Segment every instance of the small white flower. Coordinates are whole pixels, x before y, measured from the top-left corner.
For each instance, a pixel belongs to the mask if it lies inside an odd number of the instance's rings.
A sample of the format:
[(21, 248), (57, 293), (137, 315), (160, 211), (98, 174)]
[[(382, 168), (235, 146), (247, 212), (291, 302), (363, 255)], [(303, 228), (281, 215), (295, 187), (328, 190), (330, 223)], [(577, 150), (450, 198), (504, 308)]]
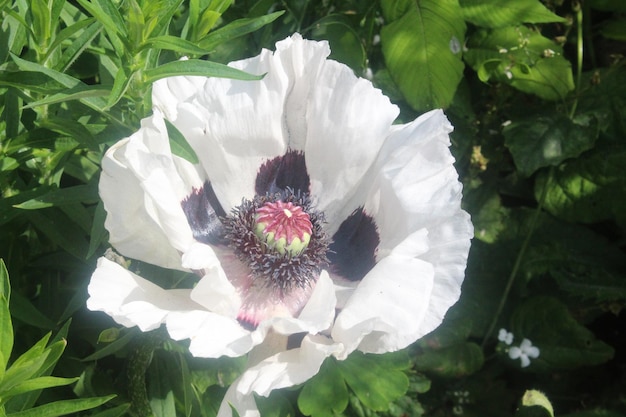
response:
[(519, 347), (511, 347), (508, 353), (510, 358), (514, 360), (516, 359), (520, 359), (522, 368), (528, 367), (530, 364), (530, 360), (531, 358), (535, 359), (539, 357), (540, 351), (538, 347), (532, 345), (531, 340), (524, 338), (521, 343)]
[[(243, 417), (258, 416), (253, 394), (267, 396), (274, 389), (300, 384), (315, 375), (324, 359), (331, 355), (342, 361), (355, 349), (374, 354), (402, 349), (440, 325), (446, 312), (459, 299), (473, 228), (468, 214), (461, 209), (461, 187), (449, 148), (451, 126), (441, 110), (432, 111), (407, 124), (393, 124), (400, 110), (367, 80), (356, 77), (349, 67), (327, 58), (330, 52), (327, 42), (306, 41), (298, 33), (278, 43), (275, 52), (263, 50), (259, 56), (229, 64), (247, 72), (266, 75), (261, 81), (242, 81), (209, 77), (173, 77), (156, 82), (153, 89), (154, 115), (143, 120), (140, 130), (110, 148), (103, 159), (99, 190), (107, 212), (106, 225), (112, 245), (123, 255), (163, 267), (194, 272), (198, 279), (192, 289), (164, 289), (105, 258), (100, 259), (89, 286), (88, 309), (107, 312), (117, 323), (146, 331), (165, 325), (173, 340), (190, 339), (190, 352), (197, 357), (241, 356), (249, 353), (249, 368), (228, 390), (218, 416), (231, 416), (231, 403)], [(196, 165), (171, 153), (166, 121), (177, 127), (199, 158)], [(301, 344), (287, 350), (287, 337), (299, 333)]]
[(377, 35), (374, 35), (372, 41), (372, 45), (376, 45), (380, 44), (381, 38), (379, 34), (375, 34)]
[(507, 331), (507, 330), (503, 328), (499, 330), (498, 339), (499, 341), (503, 342), (507, 345), (511, 345), (513, 341), (514, 336), (513, 333)]

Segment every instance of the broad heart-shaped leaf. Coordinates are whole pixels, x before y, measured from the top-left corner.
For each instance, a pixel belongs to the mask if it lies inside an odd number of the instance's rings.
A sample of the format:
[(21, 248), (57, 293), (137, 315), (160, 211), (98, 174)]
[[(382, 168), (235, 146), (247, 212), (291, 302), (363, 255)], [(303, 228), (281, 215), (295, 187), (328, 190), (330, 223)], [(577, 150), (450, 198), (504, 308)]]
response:
[(564, 220), (572, 222), (593, 223), (606, 220), (615, 220), (621, 227), (626, 227), (626, 201), (623, 197), (626, 189), (626, 146), (623, 141), (599, 140), (596, 148), (573, 160), (564, 162), (553, 174), (546, 172), (539, 174), (535, 186), (535, 195), (539, 198), (547, 187), (544, 207), (552, 214)]
[(511, 317), (510, 328), (518, 342), (527, 337), (540, 351), (540, 356), (532, 360), (529, 369), (543, 371), (573, 369), (585, 366), (602, 364), (612, 358), (614, 351), (610, 346), (595, 338), (594, 334), (574, 319), (564, 304), (556, 298), (545, 296), (536, 296), (530, 298), (518, 306)]
[(340, 372), (335, 359), (331, 357), (325, 360), (320, 368), (319, 372), (305, 384), (298, 397), (297, 403), (300, 410), (303, 414), (313, 417), (331, 417), (344, 411), (348, 404), (349, 399), (348, 394), (348, 390), (345, 381)]
[(565, 19), (555, 14), (548, 9), (538, 0), (459, 0), (464, 19), (479, 27), (493, 28), (516, 25), (523, 23), (534, 23), (565, 22)]
[(547, 275), (553, 278), (561, 290), (581, 300), (591, 300), (598, 305), (625, 301), (626, 295), (626, 259), (618, 246), (590, 229), (581, 225), (564, 222), (546, 214), (539, 217), (532, 241), (521, 265), (520, 276), (524, 276), (528, 281), (534, 279), (545, 280)]
[(478, 74), (480, 79), (485, 82), (494, 81), (505, 83), (523, 92), (534, 94), (546, 100), (559, 100), (564, 98), (574, 87), (571, 65), (563, 56), (562, 48), (551, 40), (524, 26), (515, 26), (496, 29), (482, 29), (476, 32), (468, 41), (468, 49), (464, 55), (465, 60), (469, 63)]
[(443, 377), (448, 377), (457, 378), (469, 375), (475, 372), (481, 368), (484, 362), (484, 358), (482, 350), (477, 344), (470, 342), (465, 342), (440, 349), (429, 349), (417, 354), (415, 361), (415, 368), (419, 371), (437, 375)]
[(419, 111), (448, 106), (452, 100), (458, 84), (462, 78), (464, 65), (461, 59), (461, 51), (465, 36), (465, 26), (457, 0), (383, 0), (381, 4), (387, 24), (381, 29), (381, 46), (387, 68), (410, 106)]
[(579, 115), (573, 119), (555, 113), (548, 115), (536, 115), (532, 118), (509, 124), (503, 131), (505, 138), (505, 145), (509, 148), (519, 172), (526, 176), (530, 175), (540, 168), (552, 165), (557, 165), (569, 158), (576, 157), (593, 147), (599, 135), (599, 126), (596, 118), (592, 115)]
[(404, 370), (409, 368), (409, 360), (404, 351), (379, 355), (371, 354), (365, 354), (355, 351), (346, 360), (337, 362), (339, 371), (347, 384), (361, 402), (367, 407), (375, 411), (383, 411), (388, 409), (390, 403), (405, 394), (409, 386), (409, 379)]

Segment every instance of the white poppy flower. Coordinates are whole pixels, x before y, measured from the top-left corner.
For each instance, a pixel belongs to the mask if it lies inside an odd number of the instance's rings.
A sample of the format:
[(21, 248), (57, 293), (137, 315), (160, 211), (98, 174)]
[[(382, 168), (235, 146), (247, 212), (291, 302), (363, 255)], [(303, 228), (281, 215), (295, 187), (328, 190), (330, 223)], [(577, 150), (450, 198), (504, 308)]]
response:
[[(356, 77), (347, 66), (328, 59), (328, 43), (308, 41), (296, 34), (276, 44), (276, 52), (264, 50), (259, 56), (229, 64), (247, 72), (267, 75), (258, 82), (199, 77), (173, 77), (156, 82), (153, 88), (154, 115), (143, 120), (140, 130), (112, 147), (103, 158), (100, 192), (107, 212), (106, 225), (112, 245), (123, 255), (164, 267), (196, 272), (199, 280), (192, 290), (165, 290), (106, 259), (101, 259), (90, 283), (88, 308), (106, 312), (122, 325), (151, 330), (164, 323), (173, 340), (190, 339), (190, 353), (199, 357), (239, 356), (250, 352), (249, 369), (229, 388), (219, 416), (230, 416), (229, 402), (244, 416), (258, 416), (252, 393), (267, 396), (272, 389), (300, 384), (317, 373), (323, 360), (332, 354), (340, 360), (356, 349), (377, 354), (401, 349), (438, 327), (450, 306), (458, 300), (473, 229), (468, 215), (460, 207), (462, 188), (448, 148), (451, 126), (441, 110), (432, 111), (405, 125), (391, 125), (400, 111), (367, 80)], [(165, 120), (180, 130), (200, 160), (195, 165), (171, 153)]]
[(524, 338), (521, 343), (519, 347), (515, 346), (510, 348), (508, 353), (510, 358), (514, 360), (516, 359), (520, 359), (522, 368), (528, 367), (530, 364), (530, 358), (538, 358), (540, 354), (540, 351), (538, 347), (532, 345), (532, 342), (528, 339)]

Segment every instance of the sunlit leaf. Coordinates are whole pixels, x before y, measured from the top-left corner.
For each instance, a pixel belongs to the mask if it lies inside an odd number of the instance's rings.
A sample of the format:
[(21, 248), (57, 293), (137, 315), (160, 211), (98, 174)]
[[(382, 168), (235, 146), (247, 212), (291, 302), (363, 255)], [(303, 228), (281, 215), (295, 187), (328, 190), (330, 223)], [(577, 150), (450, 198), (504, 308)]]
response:
[(408, 359), (405, 355), (405, 361), (400, 360), (402, 352), (397, 357), (392, 354), (382, 355), (365, 355), (355, 350), (346, 360), (337, 362), (337, 366), (346, 383), (364, 405), (376, 411), (383, 411), (388, 409), (390, 402), (404, 395), (409, 385), (409, 381), (404, 369), (408, 368)]
[(459, 0), (463, 16), (468, 21), (478, 26), (491, 28), (516, 25), (523, 23), (534, 23), (565, 22), (565, 19), (555, 14), (548, 9), (538, 0)]
[(160, 79), (173, 76), (188, 76), (193, 75), (197, 76), (214, 77), (229, 78), (241, 80), (259, 80), (263, 78), (263, 75), (253, 75), (226, 65), (213, 62), (193, 59), (170, 62), (162, 65), (153, 69), (146, 70), (144, 73), (144, 82), (148, 83), (152, 83)]
[(330, 358), (323, 362), (319, 372), (305, 384), (297, 400), (300, 411), (307, 416), (320, 417), (332, 416), (343, 412), (348, 404), (348, 390), (346, 384), (334, 358)]
[(14, 386), (10, 389), (3, 392), (3, 399), (5, 400), (11, 397), (32, 391), (61, 386), (72, 384), (78, 380), (78, 378), (62, 378), (58, 377), (44, 376), (30, 379)]
[(531, 118), (517, 122), (513, 122), (504, 128), (505, 145), (509, 148), (519, 172), (528, 177), (538, 169), (551, 165), (555, 166), (567, 159), (576, 157), (593, 147), (599, 135), (599, 126), (596, 118), (590, 115), (579, 115), (573, 119), (559, 114), (548, 114), (544, 115), (536, 115)]
[(183, 135), (172, 123), (167, 120), (165, 120), (167, 130), (169, 139), (170, 147), (173, 154), (182, 158), (193, 164), (198, 164), (199, 160), (197, 155), (194, 150), (189, 144), (186, 139)]
[(212, 50), (216, 47), (231, 40), (255, 31), (272, 22), (282, 15), (284, 11), (280, 11), (253, 18), (247, 18), (235, 20), (218, 29), (212, 31), (206, 36), (201, 39), (198, 44), (202, 49), (208, 50)]
[(36, 407), (28, 410), (7, 414), (7, 417), (54, 417), (73, 414), (77, 413), (81, 411), (88, 410), (99, 406), (109, 401), (115, 397), (115, 395), (110, 395), (110, 396), (90, 398), (67, 400), (58, 401)]
[(626, 199), (617, 197), (623, 195), (626, 185), (626, 172), (624, 168), (626, 161), (626, 147), (621, 143), (599, 143), (595, 149), (584, 154), (578, 158), (564, 163), (553, 174), (546, 172), (538, 176), (536, 183), (535, 194), (539, 198), (547, 187), (544, 206), (552, 214), (562, 219), (574, 222), (593, 223), (613, 219), (621, 225), (626, 226)]
[(463, 56), (479, 75), (482, 81), (493, 81), (509, 84), (513, 87), (527, 93), (534, 94), (546, 100), (559, 100), (564, 98), (574, 87), (573, 77), (570, 62), (564, 58), (562, 48), (553, 41), (524, 26), (517, 26), (489, 30), (485, 29), (478, 30), (468, 41), (468, 49)]
[(415, 109), (421, 111), (448, 106), (451, 102), (457, 87), (463, 75), (464, 64), (461, 59), (462, 46), (465, 36), (465, 24), (461, 16), (461, 10), (456, 0), (427, 0), (423, 1), (405, 0), (383, 0), (382, 4), (384, 17), (388, 23), (381, 29), (381, 44), (385, 62), (392, 77), (402, 92), (407, 102)]

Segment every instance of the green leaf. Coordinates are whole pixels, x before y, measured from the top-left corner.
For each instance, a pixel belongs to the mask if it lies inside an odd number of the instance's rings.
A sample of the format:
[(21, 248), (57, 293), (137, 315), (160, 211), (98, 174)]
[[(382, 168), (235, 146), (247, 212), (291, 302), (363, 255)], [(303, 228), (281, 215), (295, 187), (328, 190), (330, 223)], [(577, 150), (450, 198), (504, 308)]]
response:
[(169, 35), (165, 35), (147, 39), (140, 49), (155, 48), (169, 50), (182, 54), (207, 55), (210, 51), (199, 46), (194, 43), (178, 37)]
[(113, 408), (100, 412), (91, 415), (90, 417), (120, 417), (128, 414), (126, 414), (129, 408), (130, 408), (130, 404), (126, 403), (128, 404), (122, 404)]
[(78, 3), (83, 7), (97, 20), (103, 25), (108, 35), (109, 39), (115, 50), (118, 57), (123, 57), (126, 51), (130, 50), (128, 43), (129, 39), (126, 22), (119, 12), (117, 7), (113, 4), (111, 0), (100, 0), (96, 1), (78, 0)]
[(211, 32), (206, 36), (201, 39), (198, 43), (199, 47), (205, 50), (214, 50), (217, 46), (239, 37), (255, 31), (274, 21), (284, 13), (284, 11), (280, 11), (254, 18), (247, 18), (235, 20), (220, 28)]
[(213, 62), (193, 59), (170, 62), (152, 69), (146, 70), (144, 74), (144, 83), (152, 83), (160, 79), (173, 76), (198, 76), (227, 78), (250, 81), (263, 79), (263, 75), (253, 75), (226, 65)]
[(47, 330), (53, 329), (56, 325), (55, 323), (42, 313), (27, 299), (19, 293), (15, 293), (12, 298), (10, 305), (12, 313), (15, 319), (17, 319), (27, 324)]
[(616, 143), (599, 143), (596, 148), (573, 160), (564, 162), (552, 176), (549, 172), (541, 173), (537, 178), (535, 189), (535, 195), (539, 198), (547, 187), (544, 206), (551, 214), (570, 222), (594, 223), (606, 220), (614, 220), (623, 227), (626, 227), (626, 200), (615, 196), (621, 196), (626, 188), (626, 148), (622, 142)]
[(1, 401), (5, 401), (11, 397), (29, 392), (48, 388), (68, 385), (75, 382), (80, 378), (64, 378), (47, 376), (43, 376), (27, 380), (14, 386), (10, 389), (3, 392)]
[(548, 9), (538, 0), (459, 0), (464, 19), (472, 23), (477, 26), (491, 28), (517, 25), (521, 23), (536, 23), (565, 22), (567, 20), (555, 14)]
[(90, 86), (82, 85), (73, 88), (64, 90), (58, 93), (48, 95), (40, 100), (34, 101), (22, 107), (24, 109), (33, 108), (46, 105), (61, 103), (73, 100), (78, 100), (88, 98), (107, 96), (110, 91), (110, 86), (98, 85)]
[[(4, 374), (13, 346), (14, 337), (11, 317), (11, 313), (9, 308), (10, 290), (10, 284), (9, 277), (4, 260), (0, 258), (0, 374)], [(1, 382), (3, 378), (0, 377)]]
[(44, 209), (36, 210), (27, 210), (26, 216), (33, 225), (44, 234), (55, 244), (59, 246), (74, 256), (79, 259), (85, 259), (86, 251), (88, 247), (88, 243), (83, 232), (63, 213), (56, 206)]
[(589, 0), (589, 4), (592, 8), (605, 11), (622, 12), (626, 12), (626, 4), (621, 0)]
[(102, 243), (106, 241), (107, 232), (104, 226), (104, 224), (106, 217), (106, 212), (102, 201), (99, 201), (96, 207), (93, 219), (92, 226), (89, 236), (90, 236), (89, 247), (86, 257), (87, 259), (91, 258)]
[(184, 136), (172, 123), (165, 119), (166, 128), (168, 133), (169, 141), (171, 150), (173, 154), (182, 158), (193, 164), (198, 164), (199, 160), (197, 155)]
[(622, 18), (618, 18), (607, 21), (603, 24), (599, 32), (606, 38), (624, 42), (626, 39), (626, 19)]
[(465, 24), (461, 16), (461, 10), (456, 0), (426, 0), (417, 2), (413, 0), (383, 0), (382, 5), (384, 17), (388, 23), (381, 29), (381, 44), (385, 62), (392, 77), (402, 92), (406, 100), (415, 110), (422, 111), (447, 106), (451, 103), (458, 84), (462, 78), (464, 65), (461, 59), (462, 46), (465, 36)]
[(337, 362), (334, 358), (329, 358), (323, 362), (318, 373), (305, 384), (297, 399), (298, 407), (303, 414), (314, 417), (330, 417), (343, 412), (346, 408), (349, 400), (347, 387), (343, 377), (339, 369)]
[[(12, 54), (11, 57), (18, 66), (18, 67), (24, 71), (29, 71), (38, 72), (45, 75), (67, 88), (71, 88), (80, 87), (85, 88), (86, 84), (75, 78), (66, 74), (47, 68), (39, 64), (24, 60)], [(106, 105), (105, 101), (99, 97), (87, 97), (80, 100), (80, 101), (97, 111), (103, 113)]]
[(100, 359), (106, 357), (115, 353), (119, 351), (131, 341), (136, 336), (136, 332), (130, 331), (123, 336), (117, 339), (112, 341), (92, 354), (81, 360), (84, 361), (92, 361)]
[(512, 315), (510, 327), (517, 341), (526, 338), (540, 349), (540, 356), (532, 360), (529, 369), (544, 371), (574, 369), (585, 366), (596, 365), (604, 363), (613, 357), (614, 351), (610, 346), (595, 338), (594, 334), (575, 320), (571, 315), (566, 306), (556, 298), (544, 296), (535, 296), (530, 298), (518, 307)]
[(522, 398), (522, 406), (526, 407), (539, 406), (546, 410), (549, 417), (554, 417), (553, 407), (547, 396), (543, 393), (537, 390), (527, 390), (524, 394)]
[(570, 62), (564, 58), (562, 49), (558, 44), (536, 32), (524, 26), (519, 26), (487, 30), (483, 29), (477, 31), (468, 41), (468, 49), (464, 55), (465, 59), (479, 75), (482, 81), (494, 81), (508, 84), (522, 92), (534, 94), (541, 98), (548, 100), (562, 100), (574, 87), (573, 77)]
[(591, 300), (599, 305), (626, 301), (626, 260), (621, 249), (617, 245), (586, 227), (562, 221), (548, 215), (540, 215), (532, 243), (527, 252), (521, 265), (520, 275), (530, 279), (545, 280), (547, 275), (555, 280), (560, 290), (581, 300)]
[(599, 135), (599, 127), (597, 119), (589, 114), (576, 116), (573, 120), (560, 114), (556, 113), (545, 115), (536, 115), (531, 118), (517, 122), (513, 122), (504, 128), (505, 145), (509, 148), (519, 172), (528, 177), (538, 169), (549, 166), (555, 166), (567, 159), (576, 157), (593, 147)]
[(405, 394), (409, 385), (409, 380), (404, 370), (409, 367), (408, 357), (405, 356), (406, 362), (398, 361), (399, 356), (389, 355), (368, 355), (355, 351), (346, 360), (336, 362), (339, 370), (345, 381), (361, 402), (369, 408), (376, 411), (383, 411), (388, 409), (390, 403)]
[(324, 39), (329, 41), (331, 49), (331, 53), (329, 58), (334, 59), (347, 65), (358, 72), (362, 72), (366, 65), (367, 55), (358, 33), (353, 29), (349, 21), (341, 16), (331, 15), (323, 18), (314, 23), (314, 27), (311, 33), (312, 38), (319, 40)]
[(98, 199), (97, 184), (93, 183), (91, 184), (81, 185), (53, 190), (45, 193), (38, 197), (26, 201), (16, 205), (13, 207), (29, 210), (33, 210), (55, 206), (72, 204), (77, 203), (93, 203), (99, 200)]
[[(56, 68), (63, 72), (67, 71), (76, 60), (84, 51), (84, 50), (90, 46), (92, 41), (101, 31), (101, 25), (97, 22), (92, 22), (71, 44), (63, 49), (62, 55), (62, 59), (57, 63)], [(91, 22), (91, 19), (85, 19), (85, 20), (75, 24), (65, 29), (61, 32), (57, 38), (65, 34), (64, 30), (74, 30), (74, 27), (86, 21)]]
[(481, 347), (474, 343), (469, 342), (461, 343), (441, 349), (425, 350), (417, 355), (415, 359), (415, 369), (422, 372), (431, 373), (443, 377), (447, 377), (458, 378), (469, 375), (479, 370), (485, 361)]
[(54, 417), (77, 413), (81, 411), (88, 410), (99, 406), (111, 400), (116, 395), (110, 395), (110, 396), (90, 398), (59, 401), (47, 404), (30, 409), (14, 413), (7, 414), (7, 417)]

